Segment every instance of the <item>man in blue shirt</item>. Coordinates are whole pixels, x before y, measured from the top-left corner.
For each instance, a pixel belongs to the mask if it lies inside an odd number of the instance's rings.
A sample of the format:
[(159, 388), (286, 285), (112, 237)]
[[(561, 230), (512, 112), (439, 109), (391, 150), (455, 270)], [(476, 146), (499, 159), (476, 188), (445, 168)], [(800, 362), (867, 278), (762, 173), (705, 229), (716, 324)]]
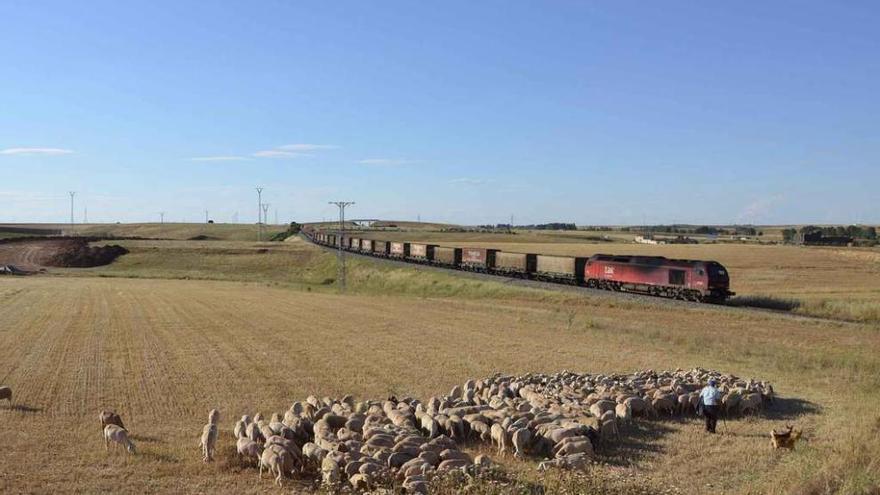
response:
[(716, 433), (716, 428), (719, 408), (721, 401), (721, 392), (716, 388), (717, 382), (714, 378), (708, 381), (708, 385), (701, 390), (700, 397), (703, 413), (705, 420), (705, 427), (707, 432), (712, 433)]

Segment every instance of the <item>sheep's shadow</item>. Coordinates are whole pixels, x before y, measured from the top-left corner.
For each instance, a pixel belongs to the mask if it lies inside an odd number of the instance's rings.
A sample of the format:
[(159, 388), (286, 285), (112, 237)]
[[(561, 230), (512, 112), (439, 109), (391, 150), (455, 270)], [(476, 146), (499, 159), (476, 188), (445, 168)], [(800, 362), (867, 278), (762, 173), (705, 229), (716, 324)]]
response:
[(761, 412), (761, 416), (767, 419), (781, 421), (795, 419), (807, 415), (813, 415), (820, 414), (822, 410), (821, 406), (817, 404), (803, 399), (788, 397), (776, 397), (772, 403), (765, 405)]
[(164, 443), (161, 438), (153, 436), (147, 435), (130, 435), (130, 438), (134, 441), (142, 442), (147, 443)]
[(638, 419), (631, 422), (619, 424), (620, 441), (613, 440), (599, 444), (597, 452), (607, 464), (615, 466), (628, 466), (639, 459), (650, 455), (663, 453), (663, 447), (657, 443), (665, 436), (675, 431), (664, 421)]
[(26, 404), (16, 404), (9, 406), (9, 410), (25, 413), (39, 413), (45, 410), (44, 408), (35, 406), (31, 406)]
[(181, 461), (179, 457), (169, 454), (165, 453), (161, 453), (150, 451), (138, 451), (136, 455), (137, 456), (145, 459), (157, 461), (165, 463), (177, 463)]

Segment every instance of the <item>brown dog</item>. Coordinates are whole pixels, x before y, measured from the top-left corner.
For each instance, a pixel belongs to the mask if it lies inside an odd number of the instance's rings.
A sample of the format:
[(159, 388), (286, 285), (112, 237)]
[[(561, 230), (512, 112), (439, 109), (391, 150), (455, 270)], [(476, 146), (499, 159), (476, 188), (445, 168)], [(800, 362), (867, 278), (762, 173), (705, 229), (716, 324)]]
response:
[(775, 429), (770, 431), (771, 441), (771, 445), (776, 449), (782, 448), (793, 449), (796, 442), (800, 439), (802, 431), (794, 431), (792, 425), (787, 425), (787, 431), (778, 434)]

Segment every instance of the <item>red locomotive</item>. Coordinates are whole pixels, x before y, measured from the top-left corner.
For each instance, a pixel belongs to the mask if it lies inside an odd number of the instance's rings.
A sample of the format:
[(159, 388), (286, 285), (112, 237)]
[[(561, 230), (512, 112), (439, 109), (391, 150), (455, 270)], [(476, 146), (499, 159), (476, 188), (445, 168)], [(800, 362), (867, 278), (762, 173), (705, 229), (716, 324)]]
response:
[(628, 292), (634, 292), (658, 296), (697, 301), (722, 301), (735, 294), (729, 290), (730, 284), (729, 276), (725, 268), (719, 263), (712, 261), (680, 260), (656, 256), (628, 256), (597, 254), (587, 260), (584, 278), (585, 284), (589, 287)]

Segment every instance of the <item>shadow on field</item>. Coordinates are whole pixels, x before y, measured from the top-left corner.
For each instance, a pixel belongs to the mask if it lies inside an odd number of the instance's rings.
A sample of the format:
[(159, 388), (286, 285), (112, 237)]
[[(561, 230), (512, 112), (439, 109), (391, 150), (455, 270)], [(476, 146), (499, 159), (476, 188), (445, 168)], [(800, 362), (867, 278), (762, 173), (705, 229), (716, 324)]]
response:
[(628, 466), (649, 454), (655, 454), (662, 453), (663, 449), (657, 442), (664, 436), (675, 431), (662, 421), (653, 421), (637, 420), (628, 424), (620, 426), (620, 442), (613, 441), (601, 445), (598, 451), (607, 464), (617, 466)]
[(39, 413), (45, 409), (41, 407), (32, 406), (25, 404), (16, 404), (12, 406), (11, 405), (10, 410), (26, 413)]
[(758, 295), (756, 296), (744, 296), (732, 298), (725, 303), (729, 306), (759, 308), (780, 311), (793, 311), (801, 306), (801, 301), (794, 299), (781, 298), (772, 296), (764, 296)]
[(137, 455), (142, 458), (161, 462), (166, 463), (177, 463), (181, 462), (181, 458), (170, 454), (147, 451), (142, 452), (138, 451)]
[(781, 397), (776, 397), (772, 404), (767, 405), (763, 410), (761, 416), (767, 419), (780, 421), (796, 419), (802, 416), (809, 415), (813, 415), (821, 413), (821, 406), (815, 403), (805, 400), (797, 398)]
[(131, 435), (131, 439), (135, 441), (147, 443), (163, 443), (163, 441), (158, 437), (147, 435)]

